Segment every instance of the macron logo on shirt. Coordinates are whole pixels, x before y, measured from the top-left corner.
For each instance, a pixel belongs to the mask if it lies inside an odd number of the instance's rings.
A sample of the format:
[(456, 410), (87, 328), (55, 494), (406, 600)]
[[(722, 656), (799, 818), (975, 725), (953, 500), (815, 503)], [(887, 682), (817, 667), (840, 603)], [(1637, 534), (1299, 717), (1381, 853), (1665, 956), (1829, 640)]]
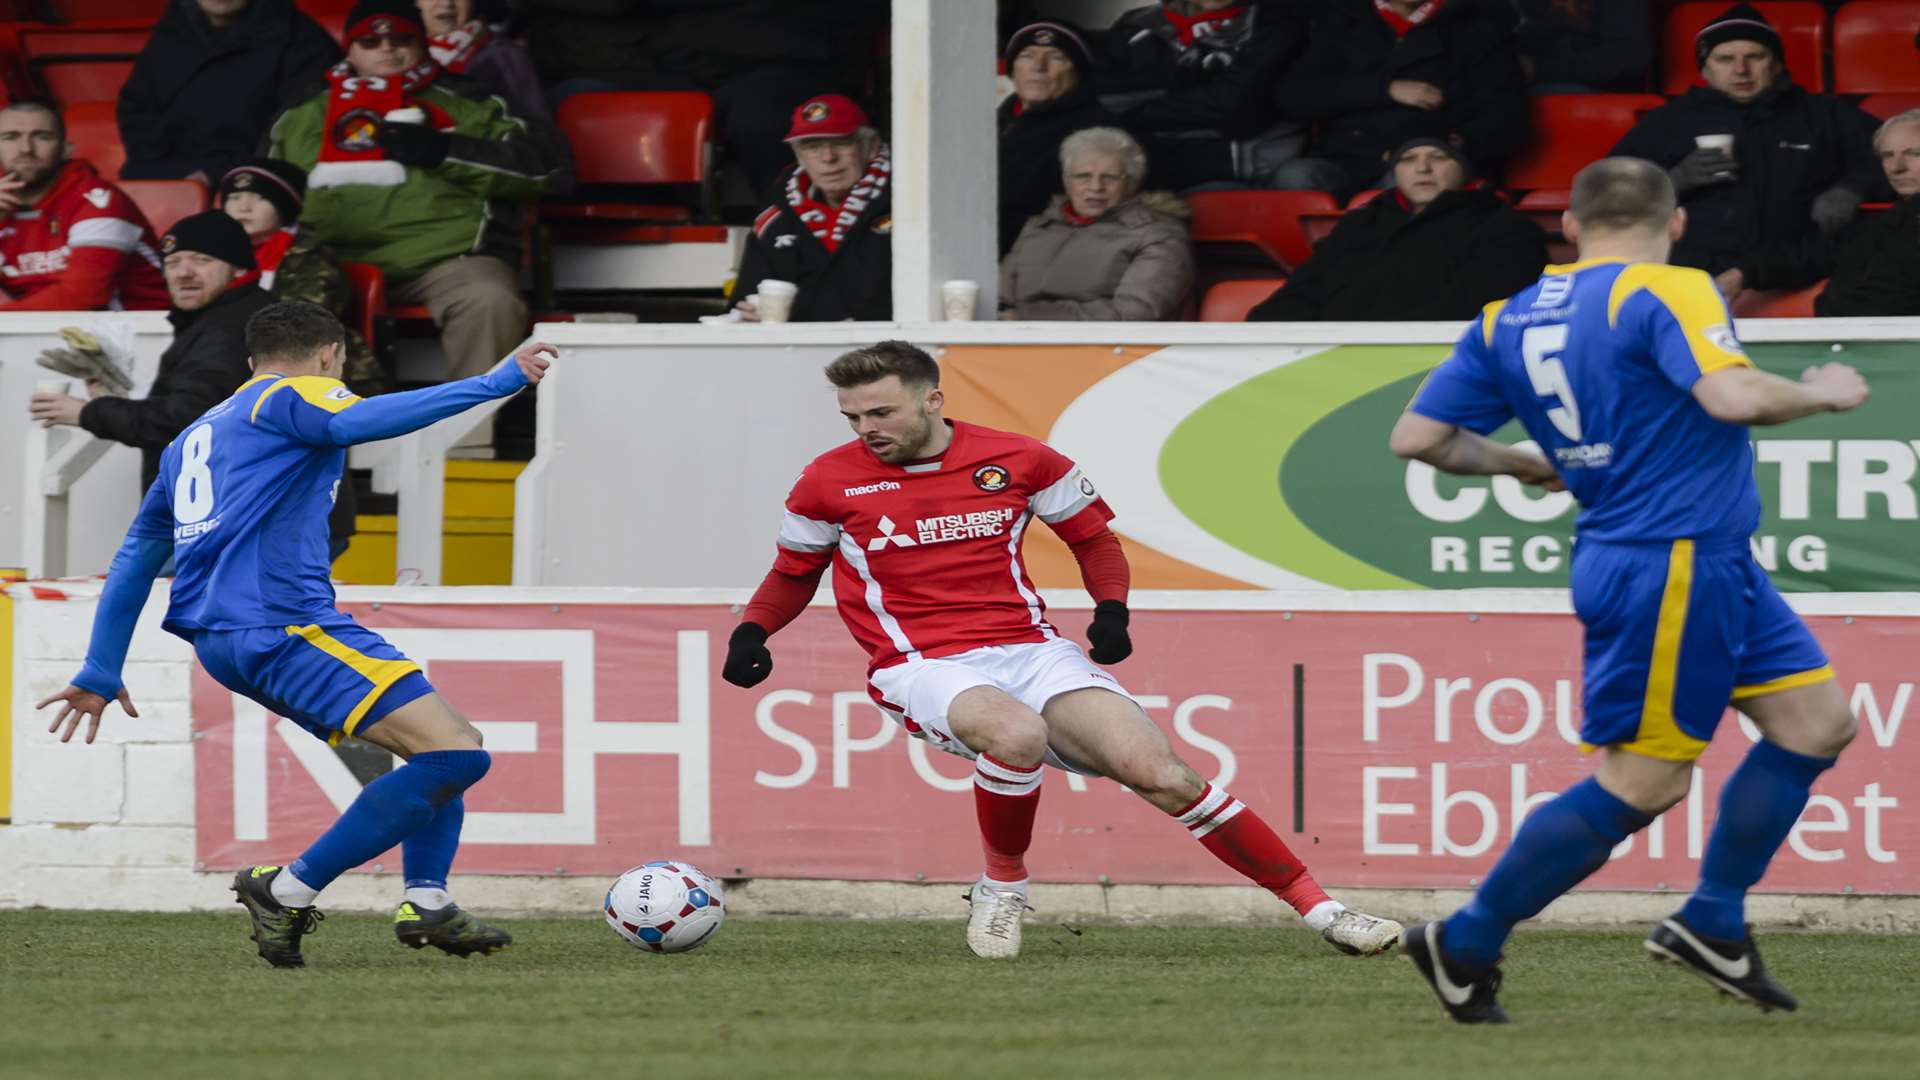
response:
[(876, 483), (844, 488), (842, 493), (846, 497), (855, 497), (879, 492), (900, 490), (902, 485), (896, 481), (882, 481)]

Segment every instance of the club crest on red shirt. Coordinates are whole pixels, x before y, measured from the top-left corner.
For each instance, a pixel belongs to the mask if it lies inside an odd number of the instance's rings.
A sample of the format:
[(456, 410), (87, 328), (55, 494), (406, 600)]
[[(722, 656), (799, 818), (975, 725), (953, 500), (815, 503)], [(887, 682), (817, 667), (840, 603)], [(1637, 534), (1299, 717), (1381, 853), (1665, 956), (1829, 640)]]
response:
[(1006, 488), (1010, 482), (1010, 476), (1005, 468), (996, 464), (990, 464), (981, 467), (974, 472), (973, 481), (982, 491), (997, 492)]

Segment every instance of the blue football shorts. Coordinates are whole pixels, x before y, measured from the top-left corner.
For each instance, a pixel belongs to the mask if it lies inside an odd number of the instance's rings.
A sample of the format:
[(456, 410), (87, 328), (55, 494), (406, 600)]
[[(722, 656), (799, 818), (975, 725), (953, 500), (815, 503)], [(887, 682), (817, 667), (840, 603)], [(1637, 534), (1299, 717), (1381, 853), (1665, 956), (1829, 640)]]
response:
[(1741, 539), (1697, 545), (1693, 540), (1637, 544), (1582, 540), (1575, 545), (1571, 573), (1574, 608), (1585, 628), (1582, 742), (1590, 746), (1615, 746), (1654, 758), (1691, 762), (1704, 751), (1729, 703), (1833, 679), (1827, 658), (1802, 620), (1787, 605)]
[(361, 734), (393, 710), (434, 691), (419, 667), (378, 635), (343, 616), (326, 624), (201, 631), (193, 639), (198, 660), (215, 680), (336, 746), (343, 737)]

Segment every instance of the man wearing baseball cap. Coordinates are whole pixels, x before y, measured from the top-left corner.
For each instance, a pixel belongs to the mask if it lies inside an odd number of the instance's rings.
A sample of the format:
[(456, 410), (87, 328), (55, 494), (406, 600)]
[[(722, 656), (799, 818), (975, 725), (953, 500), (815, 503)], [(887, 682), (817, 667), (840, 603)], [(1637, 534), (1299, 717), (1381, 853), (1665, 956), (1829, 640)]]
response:
[(1780, 36), (1759, 10), (1744, 2), (1728, 9), (1695, 36), (1695, 57), (1705, 83), (1647, 114), (1613, 149), (1610, 156), (1640, 157), (1667, 169), (1688, 216), (1686, 233), (1672, 248), (1671, 263), (1708, 270), (1730, 302), (1744, 289), (1792, 289), (1812, 284), (1831, 273), (1831, 247), (1822, 240), (1850, 222), (1864, 198), (1881, 194), (1884, 182), (1872, 146), (1875, 121), (1855, 105), (1828, 95), (1813, 95), (1796, 84), (1786, 67)]
[(757, 304), (751, 301), (763, 279), (778, 279), (798, 286), (789, 317), (792, 321), (884, 320), (891, 319), (890, 158), (888, 149), (858, 103), (838, 94), (823, 94), (797, 106), (785, 139), (797, 162), (779, 177), (777, 201), (757, 216), (733, 293), (742, 319), (757, 320)]

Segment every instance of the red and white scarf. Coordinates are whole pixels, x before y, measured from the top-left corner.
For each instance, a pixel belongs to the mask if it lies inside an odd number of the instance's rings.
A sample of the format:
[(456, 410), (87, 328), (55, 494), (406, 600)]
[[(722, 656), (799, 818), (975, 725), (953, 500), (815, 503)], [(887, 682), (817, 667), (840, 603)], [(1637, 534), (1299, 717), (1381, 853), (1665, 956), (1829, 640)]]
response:
[(1246, 5), (1233, 5), (1228, 7), (1186, 15), (1177, 11), (1172, 3), (1164, 3), (1161, 13), (1176, 30), (1181, 47), (1191, 46), (1197, 38), (1222, 32), (1229, 28), (1233, 21), (1246, 12)]
[(478, 54), (491, 43), (493, 33), (482, 21), (475, 19), (446, 33), (428, 36), (428, 48), (431, 56), (444, 70), (458, 74), (464, 73)]
[(441, 70), (430, 58), (395, 77), (358, 76), (344, 60), (328, 71), (329, 88), (325, 120), (317, 162), (309, 177), (309, 188), (362, 184), (393, 187), (405, 182), (405, 169), (400, 163), (388, 160), (378, 141), (380, 121), (390, 112), (411, 106), (420, 107), (427, 113), (427, 122), (443, 130), (450, 129), (453, 121), (443, 110), (414, 100), (415, 95), (434, 81)]
[(889, 148), (882, 147), (859, 180), (836, 208), (814, 197), (814, 186), (801, 168), (794, 170), (786, 185), (786, 201), (817, 240), (830, 252), (836, 252), (864, 210), (885, 191), (890, 177)]
[(1387, 0), (1374, 0), (1374, 5), (1378, 14), (1393, 30), (1397, 38), (1403, 37), (1415, 27), (1427, 21), (1444, 6), (1445, 0), (1428, 0), (1408, 15), (1403, 16), (1391, 6)]
[(238, 274), (233, 280), (232, 287), (239, 287), (249, 282), (257, 280), (261, 288), (268, 291), (272, 290), (277, 268), (298, 238), (298, 224), (282, 227), (253, 242), (253, 251), (257, 268)]

